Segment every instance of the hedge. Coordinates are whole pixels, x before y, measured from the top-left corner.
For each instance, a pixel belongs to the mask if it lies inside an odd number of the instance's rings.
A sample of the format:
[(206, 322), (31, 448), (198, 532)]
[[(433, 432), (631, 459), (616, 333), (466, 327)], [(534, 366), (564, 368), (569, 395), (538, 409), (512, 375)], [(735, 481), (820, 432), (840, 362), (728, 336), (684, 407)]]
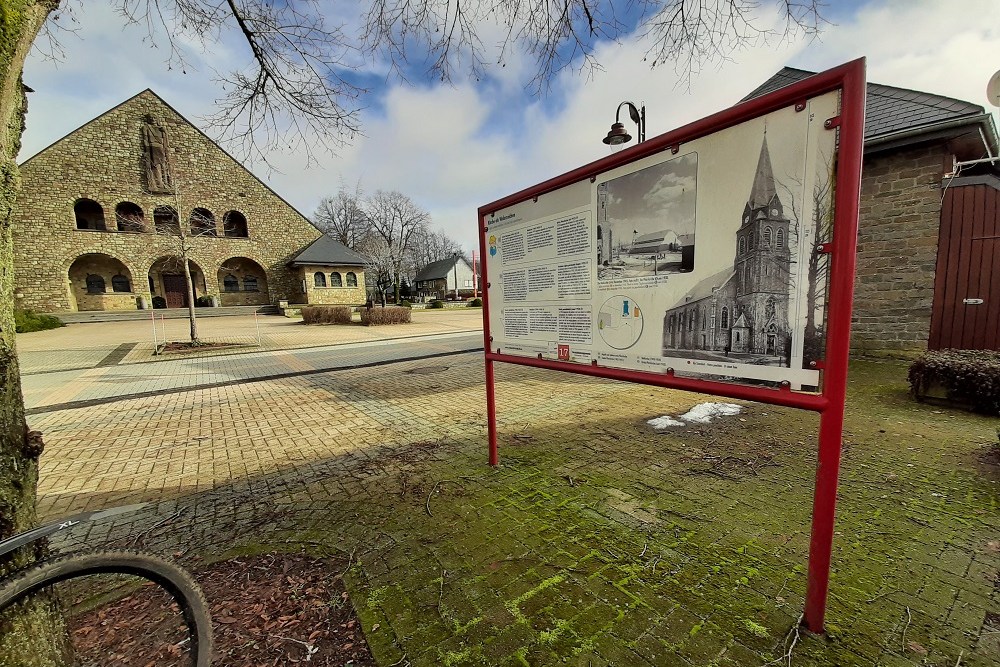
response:
[(439, 300), (434, 300), (429, 303), (428, 308), (431, 309), (442, 309), (445, 307), (443, 301)]
[(388, 306), (386, 307), (377, 307), (370, 309), (362, 309), (360, 310), (362, 324), (367, 326), (376, 325), (381, 325), (402, 324), (411, 322), (411, 309), (399, 306)]
[(304, 324), (351, 324), (353, 320), (352, 317), (353, 309), (349, 306), (306, 306), (301, 309)]
[(482, 307), (483, 303), (481, 298), (474, 298), (467, 302), (467, 307)]
[(908, 377), (912, 394), (921, 401), (926, 396), (933, 386), (938, 385), (944, 389), (948, 400), (967, 405), (974, 411), (992, 415), (1000, 416), (1000, 352), (983, 350), (963, 350), (947, 349), (927, 352), (911, 364)]
[(47, 330), (66, 326), (63, 322), (56, 317), (44, 314), (38, 314), (30, 310), (15, 310), (14, 314), (15, 322), (15, 333), (23, 333)]

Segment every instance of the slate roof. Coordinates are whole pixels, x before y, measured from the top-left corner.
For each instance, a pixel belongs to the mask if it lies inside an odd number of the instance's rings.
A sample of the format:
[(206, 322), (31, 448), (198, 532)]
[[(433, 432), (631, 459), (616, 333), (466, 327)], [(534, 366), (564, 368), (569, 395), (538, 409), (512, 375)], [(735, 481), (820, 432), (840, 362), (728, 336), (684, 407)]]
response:
[[(967, 118), (971, 120), (986, 113), (982, 106), (943, 96), (868, 82), (866, 103), (865, 136), (866, 142), (901, 131), (933, 126), (944, 122)], [(812, 76), (814, 72), (789, 67), (785, 67), (740, 101), (747, 101)]]
[(684, 300), (666, 311), (669, 312), (680, 309), (695, 302), (699, 301), (712, 295), (717, 289), (721, 289), (727, 282), (735, 276), (735, 271), (731, 266), (719, 272), (706, 278), (699, 282), (689, 291)]
[(311, 265), (316, 266), (365, 266), (365, 258), (331, 237), (325, 234), (304, 249), (288, 262), (288, 265), (293, 266)]
[(417, 281), (428, 281), (446, 278), (457, 262), (463, 258), (459, 257), (457, 260), (453, 258), (449, 258), (430, 263), (418, 272), (414, 280)]

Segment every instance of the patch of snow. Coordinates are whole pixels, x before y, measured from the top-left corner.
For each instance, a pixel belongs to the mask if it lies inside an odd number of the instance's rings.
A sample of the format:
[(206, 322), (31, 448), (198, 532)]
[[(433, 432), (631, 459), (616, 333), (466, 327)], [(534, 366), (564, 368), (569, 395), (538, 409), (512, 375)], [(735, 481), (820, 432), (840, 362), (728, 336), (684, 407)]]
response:
[(690, 423), (706, 424), (711, 422), (713, 418), (721, 416), (729, 416), (739, 414), (742, 410), (742, 406), (734, 404), (706, 402), (696, 406), (683, 415), (677, 418), (667, 415), (649, 420), (647, 423), (656, 430), (661, 430), (675, 426), (684, 426)]
[(670, 416), (666, 415), (661, 417), (652, 419), (647, 422), (650, 426), (657, 430), (665, 429), (674, 426), (685, 426), (685, 423), (677, 420)]

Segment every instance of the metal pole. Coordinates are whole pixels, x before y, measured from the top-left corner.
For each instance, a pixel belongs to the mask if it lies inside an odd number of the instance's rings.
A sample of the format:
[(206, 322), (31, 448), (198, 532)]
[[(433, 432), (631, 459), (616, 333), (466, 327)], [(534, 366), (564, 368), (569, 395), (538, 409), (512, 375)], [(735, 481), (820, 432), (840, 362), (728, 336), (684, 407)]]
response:
[(164, 343), (165, 345), (167, 341), (165, 330), (165, 323), (164, 316), (165, 315), (161, 314), (161, 323), (162, 339)]
[(853, 62), (843, 81), (838, 163), (842, 172), (838, 174), (835, 201), (834, 233), (831, 263), (830, 312), (826, 352), (823, 395), (830, 400), (821, 412), (818, 445), (818, 457), (808, 569), (807, 589), (804, 622), (810, 631), (823, 633), (828, 591), (847, 384), (848, 365), (850, 353), (850, 325), (856, 262), (856, 258), (865, 102), (865, 85), (864, 60)]
[(255, 324), (257, 336), (258, 347), (262, 346), (261, 345), (261, 339), (257, 311), (255, 310), (254, 312)]
[(485, 370), (487, 405), (488, 431), (489, 461), (489, 466), (497, 467), (499, 462), (498, 455), (497, 432), (495, 395), (495, 387), (494, 364), (493, 360), (486, 360)]
[(157, 333), (155, 323), (155, 312), (151, 307), (150, 313), (151, 311), (151, 319), (153, 331), (153, 341), (154, 345), (153, 348), (154, 354), (156, 354), (157, 340)]

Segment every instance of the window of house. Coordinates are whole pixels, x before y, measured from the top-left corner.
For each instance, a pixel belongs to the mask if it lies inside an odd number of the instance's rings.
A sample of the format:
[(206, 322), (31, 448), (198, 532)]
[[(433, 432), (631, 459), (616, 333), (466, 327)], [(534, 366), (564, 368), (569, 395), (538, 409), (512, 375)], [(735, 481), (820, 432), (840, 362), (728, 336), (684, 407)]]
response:
[(106, 284), (104, 279), (102, 276), (95, 274), (89, 274), (86, 278), (86, 289), (88, 294), (97, 294), (106, 293)]
[(154, 228), (157, 233), (173, 235), (179, 235), (180, 229), (178, 214), (174, 208), (169, 206), (159, 206), (154, 209)]
[(348, 287), (357, 287), (358, 283), (356, 274), (353, 272), (348, 272), (346, 275), (346, 283)]
[(223, 292), (239, 292), (239, 282), (235, 275), (227, 274), (223, 280)]
[(724, 306), (721, 311), (721, 328), (725, 329), (729, 327), (729, 308)]
[(189, 218), (191, 234), (195, 236), (217, 236), (217, 232), (215, 220), (213, 214), (208, 210), (204, 208), (194, 208)]
[(784, 232), (782, 229), (778, 229), (776, 235), (776, 248), (781, 249), (784, 247)]
[(249, 292), (259, 292), (258, 281), (257, 276), (244, 276), (243, 281), (243, 287), (244, 291)]
[(121, 274), (119, 274), (112, 277), (112, 288), (114, 292), (131, 292), (131, 287), (129, 279)]
[(764, 246), (766, 247), (770, 247), (772, 239), (772, 235), (773, 231), (771, 227), (767, 226), (764, 230), (763, 236)]
[(314, 275), (314, 287), (327, 287), (326, 275), (321, 272), (315, 272)]
[(116, 207), (115, 211), (117, 227), (118, 231), (127, 232), (140, 232), (145, 231), (144, 214), (142, 208), (131, 202), (121, 202)]
[(75, 202), (74, 207), (74, 212), (76, 223), (76, 228), (83, 230), (91, 230), (106, 231), (106, 226), (103, 209), (96, 201), (90, 199), (82, 198)]
[(331, 287), (342, 287), (343, 285), (342, 278), (339, 272), (332, 272), (330, 275), (330, 281)]
[(244, 238), (248, 237), (248, 230), (247, 221), (244, 215), (237, 211), (233, 210), (226, 213), (223, 218), (224, 237)]

